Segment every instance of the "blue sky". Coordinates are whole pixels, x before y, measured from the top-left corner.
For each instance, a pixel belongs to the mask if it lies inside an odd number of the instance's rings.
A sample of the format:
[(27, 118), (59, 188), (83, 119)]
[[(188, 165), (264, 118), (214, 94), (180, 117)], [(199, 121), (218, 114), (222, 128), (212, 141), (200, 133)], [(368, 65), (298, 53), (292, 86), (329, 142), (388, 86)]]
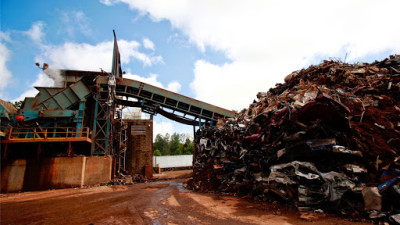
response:
[[(130, 10), (125, 5), (121, 4), (111, 7), (104, 5), (99, 2), (87, 1), (19, 1), (6, 1), (1, 2), (1, 31), (10, 36), (10, 41), (4, 43), (12, 52), (6, 67), (13, 73), (11, 85), (21, 85), (21, 81), (25, 81), (28, 85), (33, 82), (38, 71), (34, 64), (38, 56), (43, 54), (39, 44), (34, 43), (24, 32), (28, 31), (35, 23), (43, 23), (41, 30), (43, 34), (42, 41), (45, 45), (61, 45), (67, 42), (78, 43), (85, 43), (93, 45), (106, 41), (112, 41), (113, 35), (111, 30), (115, 29), (119, 40), (135, 41), (142, 45), (139, 51), (149, 55), (162, 56), (162, 61), (148, 66), (138, 60), (133, 60), (128, 64), (123, 64), (123, 70), (146, 77), (157, 73), (157, 80), (165, 85), (175, 80), (181, 84), (180, 91), (184, 94), (193, 96), (189, 84), (193, 76), (193, 65), (195, 61), (201, 58), (219, 63), (228, 61), (223, 54), (210, 50), (206, 53), (200, 51), (194, 44), (189, 42), (187, 37), (183, 36), (179, 30), (171, 27), (168, 21), (153, 22), (148, 16), (143, 16), (137, 11)], [(1, 93), (9, 99), (18, 98), (24, 89), (10, 88)], [(143, 48), (143, 39), (148, 39), (155, 45), (154, 50)], [(102, 69), (110, 71), (111, 66), (111, 59), (109, 64), (102, 65)]]
[[(0, 99), (14, 100), (37, 94), (32, 86), (51, 86), (53, 81), (40, 71), (33, 63), (46, 61), (52, 68), (91, 70), (111, 70), (113, 28), (116, 32), (122, 58), (122, 69), (127, 72), (127, 77), (141, 80), (195, 98), (223, 107), (240, 110), (251, 103), (258, 91), (266, 91), (291, 72), (333, 57), (350, 62), (382, 60), (392, 54), (400, 53), (400, 28), (397, 11), (400, 7), (399, 0), (320, 1), (315, 0), (299, 1), (230, 1), (140, 0), (59, 1), (43, 0), (34, 1), (22, 0), (1, 0), (0, 64)], [(193, 128), (177, 124), (158, 116), (155, 120), (155, 132), (176, 132), (191, 133)]]

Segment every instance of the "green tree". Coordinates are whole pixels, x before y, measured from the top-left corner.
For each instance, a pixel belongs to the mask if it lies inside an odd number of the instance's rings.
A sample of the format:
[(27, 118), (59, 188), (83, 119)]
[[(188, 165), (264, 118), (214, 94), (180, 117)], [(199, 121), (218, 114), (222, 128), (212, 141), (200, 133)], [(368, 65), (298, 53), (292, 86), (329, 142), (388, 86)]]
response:
[(162, 155), (160, 151), (161, 150), (156, 149), (153, 153), (154, 156), (162, 156)]
[[(194, 145), (193, 141), (192, 141), (183, 134), (174, 133), (170, 136), (168, 133), (164, 135), (158, 134), (157, 133), (155, 140), (153, 144), (153, 153), (154, 155), (158, 154), (158, 152), (162, 155), (188, 155), (193, 154)], [(156, 153), (157, 149), (159, 151)]]
[(180, 154), (179, 150), (180, 140), (180, 135), (176, 133), (174, 133), (171, 135), (170, 144), (169, 142), (170, 151), (172, 155), (178, 155)]
[(153, 153), (155, 150), (159, 150), (162, 155), (170, 155), (171, 153), (169, 146), (169, 142), (170, 136), (168, 133), (164, 135), (158, 134), (157, 135), (153, 144)]
[(179, 145), (178, 149), (176, 153), (178, 153), (175, 155), (184, 155), (184, 145), (181, 143), (179, 143)]
[(183, 151), (182, 153), (186, 155), (188, 155), (193, 154), (194, 146), (193, 140), (192, 142), (189, 138), (186, 138), (185, 142), (183, 146)]

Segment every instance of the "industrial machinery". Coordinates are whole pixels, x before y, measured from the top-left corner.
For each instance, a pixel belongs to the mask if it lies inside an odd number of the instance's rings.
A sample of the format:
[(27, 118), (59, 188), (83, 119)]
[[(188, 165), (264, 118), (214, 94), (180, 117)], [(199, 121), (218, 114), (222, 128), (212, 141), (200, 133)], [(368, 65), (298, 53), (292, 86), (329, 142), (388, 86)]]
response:
[[(35, 87), (39, 92), (34, 98), (27, 97), (23, 102), (21, 108), (17, 110), (12, 104), (2, 101), (0, 105), (0, 119), (1, 123), (0, 136), (2, 148), (2, 158), (22, 158), (84, 155), (88, 156), (111, 155), (118, 157), (125, 151), (126, 127), (123, 122), (121, 106), (139, 107), (145, 112), (153, 115), (158, 113), (168, 118), (178, 122), (194, 126), (214, 126), (219, 118), (228, 118), (234, 116), (234, 112), (135, 80), (123, 78), (120, 63), (117, 41), (114, 34), (114, 50), (112, 72), (108, 73), (103, 71), (99, 72), (90, 71), (64, 70), (58, 71), (62, 81), (60, 87)], [(42, 68), (45, 72), (49, 72), (46, 63)]]

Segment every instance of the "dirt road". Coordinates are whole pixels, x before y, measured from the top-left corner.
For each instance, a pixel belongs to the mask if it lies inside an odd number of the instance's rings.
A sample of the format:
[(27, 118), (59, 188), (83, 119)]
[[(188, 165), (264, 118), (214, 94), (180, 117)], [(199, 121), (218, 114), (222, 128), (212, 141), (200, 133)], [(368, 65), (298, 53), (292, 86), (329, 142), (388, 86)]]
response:
[(135, 184), (128, 186), (106, 186), (76, 189), (68, 189), (10, 194), (2, 194), (0, 200), (1, 224), (216, 224), (220, 225), (229, 224), (310, 224), (310, 221), (303, 220), (299, 217), (308, 217), (316, 224), (369, 224), (358, 222), (351, 222), (347, 219), (336, 217), (332, 215), (311, 213), (301, 215), (297, 211), (274, 204), (263, 204), (251, 202), (237, 197), (220, 195), (189, 192), (183, 186), (188, 172), (175, 172), (165, 173), (159, 177), (166, 179), (148, 183)]

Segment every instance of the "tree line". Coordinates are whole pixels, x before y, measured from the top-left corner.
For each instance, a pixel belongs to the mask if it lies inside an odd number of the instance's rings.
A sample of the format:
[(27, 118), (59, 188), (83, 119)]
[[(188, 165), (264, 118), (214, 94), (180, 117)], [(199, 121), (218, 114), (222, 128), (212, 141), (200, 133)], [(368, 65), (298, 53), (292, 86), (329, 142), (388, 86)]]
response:
[(157, 134), (155, 140), (153, 144), (153, 152), (154, 156), (177, 155), (189, 155), (193, 154), (194, 145), (193, 141), (183, 134), (174, 133), (171, 135), (167, 133), (165, 135), (159, 134)]

